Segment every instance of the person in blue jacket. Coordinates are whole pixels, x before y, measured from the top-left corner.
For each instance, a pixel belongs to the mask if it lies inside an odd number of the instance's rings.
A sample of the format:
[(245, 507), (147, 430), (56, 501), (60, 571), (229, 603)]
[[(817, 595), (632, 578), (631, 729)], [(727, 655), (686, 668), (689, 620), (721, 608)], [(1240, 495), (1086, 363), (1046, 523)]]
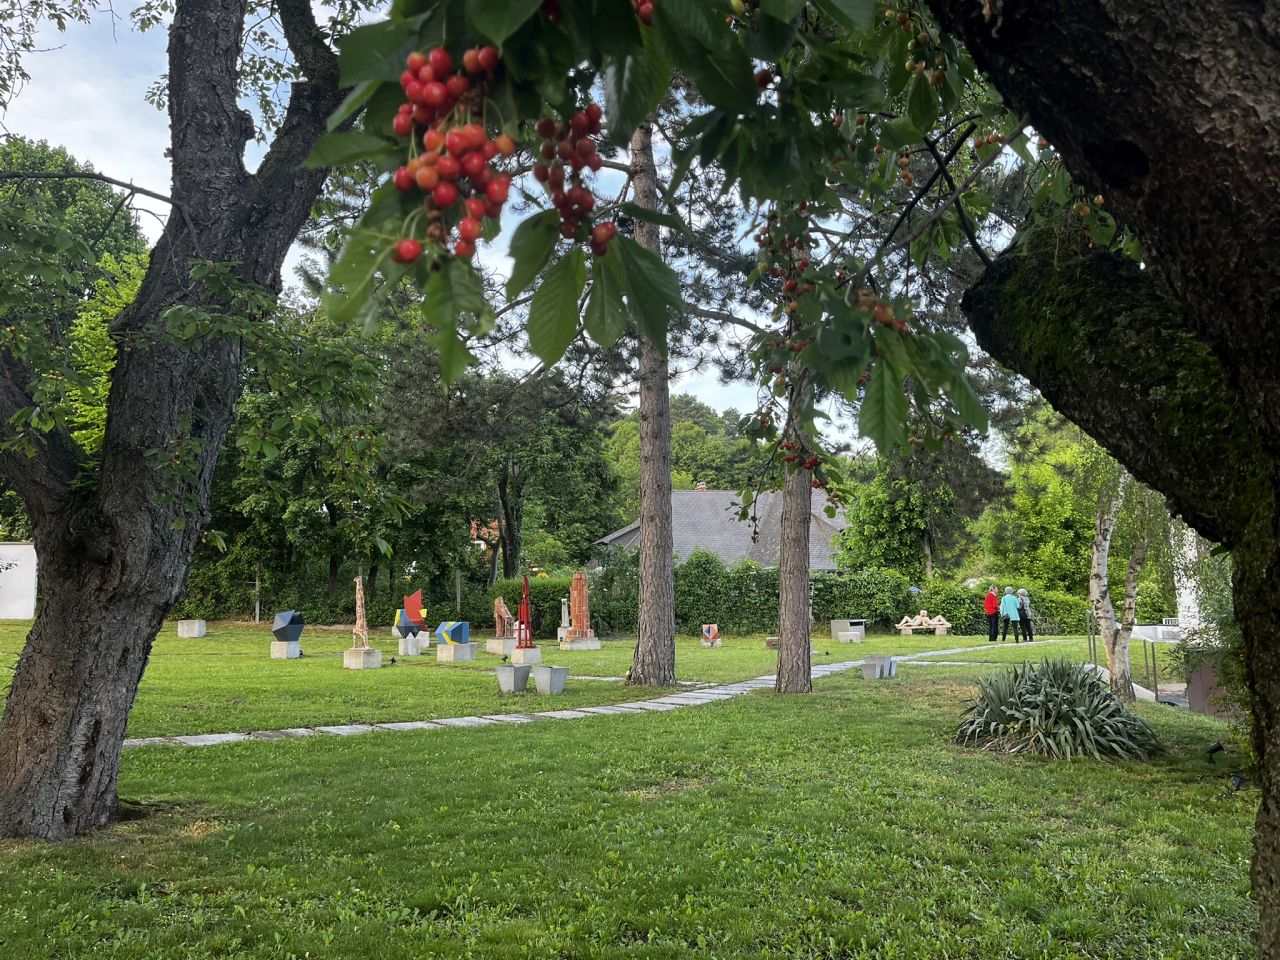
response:
[(1007, 640), (1011, 622), (1013, 627), (1015, 643), (1021, 642), (1020, 637), (1020, 609), (1019, 598), (1015, 595), (1014, 590), (1011, 586), (1006, 586), (1000, 602), (1000, 611), (1002, 622), (1002, 628), (1001, 643)]

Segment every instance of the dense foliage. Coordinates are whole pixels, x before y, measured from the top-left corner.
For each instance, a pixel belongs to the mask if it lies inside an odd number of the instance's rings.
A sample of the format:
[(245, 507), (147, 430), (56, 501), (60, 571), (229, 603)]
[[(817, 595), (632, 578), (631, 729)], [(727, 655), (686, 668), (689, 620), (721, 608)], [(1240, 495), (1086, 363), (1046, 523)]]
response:
[(1010, 753), (1034, 753), (1059, 759), (1086, 757), (1102, 760), (1144, 760), (1159, 747), (1153, 728), (1124, 704), (1091, 666), (1060, 660), (1046, 660), (1037, 665), (1027, 663), (997, 675), (978, 679), (978, 693), (958, 728), (955, 739), (962, 744)]

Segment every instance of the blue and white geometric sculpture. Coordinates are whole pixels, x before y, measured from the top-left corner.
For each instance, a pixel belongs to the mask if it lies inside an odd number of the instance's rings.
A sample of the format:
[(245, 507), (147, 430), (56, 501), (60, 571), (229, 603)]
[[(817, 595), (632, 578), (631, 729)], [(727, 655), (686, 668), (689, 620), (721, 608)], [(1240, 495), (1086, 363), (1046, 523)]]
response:
[(436, 635), (439, 645), (462, 645), (469, 644), (469, 621), (444, 621), (439, 624), (436, 631)]

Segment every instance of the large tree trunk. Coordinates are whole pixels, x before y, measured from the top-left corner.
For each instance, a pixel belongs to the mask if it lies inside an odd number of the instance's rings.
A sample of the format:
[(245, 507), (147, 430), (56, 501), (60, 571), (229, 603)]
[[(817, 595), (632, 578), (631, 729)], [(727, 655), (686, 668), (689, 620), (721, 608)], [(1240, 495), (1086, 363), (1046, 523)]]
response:
[[(98, 483), (91, 492), (75, 482), (87, 468), (77, 447), (57, 431), (40, 439), (35, 457), (0, 450), (0, 467), (22, 497), (33, 520), (44, 601), (17, 667), (0, 725), (0, 833), (62, 839), (109, 822), (115, 812), (119, 754), (128, 716), (156, 631), (184, 585), (196, 539), (207, 516), (208, 495), (219, 449), (225, 439), (239, 385), (241, 340), (215, 337), (184, 344), (162, 335), (164, 312), (176, 304), (217, 313), (235, 309), (215, 284), (193, 284), (188, 265), (196, 259), (234, 265), (237, 279), (275, 293), (283, 260), (323, 183), (325, 172), (300, 168), (339, 100), (336, 62), (304, 1), (282, 0), (277, 5), (282, 27), (306, 78), (294, 82), (283, 126), (254, 175), (244, 169), (242, 156), (253, 122), (236, 104), (245, 0), (178, 0), (170, 33), (168, 76), (175, 208), (154, 251), (137, 299), (112, 325), (121, 348), (113, 375)], [(9, 438), (12, 412), (30, 403), (25, 391), (29, 376), (18, 357), (0, 353), (0, 440)]]
[(783, 438), (796, 445), (790, 449), (797, 459), (788, 472), (782, 494), (781, 525), (779, 547), (779, 653), (775, 689), (781, 693), (808, 693), (812, 691), (811, 648), (810, 535), (812, 508), (812, 472), (802, 466), (810, 453), (802, 426), (796, 420), (797, 411), (807, 405), (812, 379), (808, 373), (793, 371), (790, 405)]
[[(1131, 638), (1136, 620), (1136, 604), (1139, 579), (1148, 554), (1148, 541), (1144, 532), (1139, 538), (1132, 551), (1126, 573), (1122, 611), (1118, 628), (1117, 646), (1123, 648), (1126, 665), (1128, 664)], [(1132, 693), (1131, 669), (1130, 671), (1129, 691)]]
[[(627, 683), (667, 687), (675, 682), (674, 559), (671, 502), (671, 431), (669, 397), (669, 374), (665, 344), (652, 344), (642, 333), (639, 354), (639, 409), (641, 454), (638, 639)], [(657, 176), (653, 157), (650, 125), (641, 124), (631, 138), (631, 165), (635, 204), (650, 209), (657, 209)], [(635, 229), (636, 241), (649, 250), (661, 255), (660, 235), (656, 226), (637, 219)]]
[(1109, 559), (1116, 523), (1128, 481), (1128, 474), (1122, 472), (1114, 489), (1107, 485), (1100, 489), (1095, 517), (1095, 530), (1091, 545), (1091, 561), (1088, 587), (1090, 604), (1093, 610), (1107, 658), (1111, 689), (1122, 699), (1132, 702), (1135, 698), (1132, 680), (1129, 652), (1129, 639), (1131, 632), (1120, 629), (1109, 586)]
[(497, 484), (500, 511), (499, 532), (504, 578), (510, 579), (520, 575), (520, 557), (522, 549), (523, 493), (526, 479), (521, 465), (508, 458)]
[(788, 472), (782, 496), (779, 566), (780, 593), (779, 602), (779, 653), (775, 690), (780, 693), (808, 693), (812, 691), (811, 662), (811, 606), (809, 566), (809, 546), (811, 521), (812, 473), (797, 466)]

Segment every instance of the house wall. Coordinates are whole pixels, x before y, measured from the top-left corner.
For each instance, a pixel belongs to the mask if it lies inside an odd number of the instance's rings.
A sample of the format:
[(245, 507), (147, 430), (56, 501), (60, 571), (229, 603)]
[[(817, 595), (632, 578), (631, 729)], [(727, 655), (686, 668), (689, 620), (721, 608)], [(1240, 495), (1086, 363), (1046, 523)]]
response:
[(0, 619), (30, 619), (34, 617), (37, 587), (37, 563), (34, 545), (25, 542), (0, 543)]

